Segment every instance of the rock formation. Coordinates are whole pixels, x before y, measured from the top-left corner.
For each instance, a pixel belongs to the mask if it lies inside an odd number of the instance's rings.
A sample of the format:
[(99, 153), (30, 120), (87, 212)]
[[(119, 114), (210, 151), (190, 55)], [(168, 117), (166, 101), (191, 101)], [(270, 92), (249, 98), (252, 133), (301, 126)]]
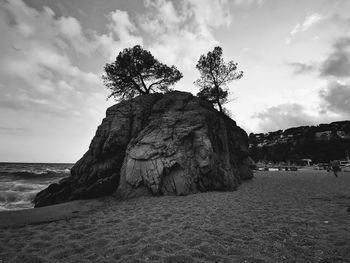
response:
[(109, 108), (90, 145), (89, 149), (81, 159), (71, 168), (71, 176), (62, 180), (57, 184), (52, 184), (46, 189), (37, 194), (34, 201), (36, 207), (54, 204), (76, 199), (90, 198), (113, 194), (119, 198), (129, 198), (142, 195), (186, 195), (192, 193), (215, 190), (235, 190), (241, 181), (252, 178), (253, 174), (249, 167), (252, 161), (248, 154), (248, 135), (234, 121), (215, 110), (211, 104), (188, 93), (177, 91), (165, 94), (152, 94), (140, 96), (128, 101), (124, 101)]

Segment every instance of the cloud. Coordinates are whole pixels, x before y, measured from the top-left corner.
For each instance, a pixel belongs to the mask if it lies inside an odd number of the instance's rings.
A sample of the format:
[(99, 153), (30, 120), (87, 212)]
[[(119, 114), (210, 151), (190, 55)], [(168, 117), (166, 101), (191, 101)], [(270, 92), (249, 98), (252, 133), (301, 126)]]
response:
[(9, 135), (16, 134), (26, 134), (31, 132), (31, 129), (26, 128), (22, 128), (18, 127), (20, 128), (10, 127), (2, 127), (1, 125), (0, 130), (0, 134), (11, 134)]
[[(76, 160), (86, 149), (80, 145), (88, 145), (98, 123), (104, 114), (105, 107), (114, 102), (105, 103), (108, 91), (104, 86), (100, 78), (103, 64), (114, 59), (122, 49), (138, 44), (142, 45), (162, 61), (195, 71), (194, 66), (200, 55), (207, 52), (219, 43), (214, 36), (215, 28), (228, 26), (231, 22), (229, 0), (204, 0), (200, 1), (188, 0), (173, 1), (159, 0), (145, 1), (147, 7), (134, 9), (130, 12), (115, 10), (109, 13), (101, 14), (104, 8), (96, 10), (100, 15), (87, 21), (88, 17), (69, 15), (78, 13), (73, 9), (66, 12), (55, 11), (39, 3), (34, 4), (37, 9), (31, 7), (23, 0), (0, 1), (0, 94), (0, 132), (3, 136), (4, 148), (15, 149), (13, 143), (33, 144), (37, 147), (25, 147), (22, 157), (36, 161), (54, 161), (58, 154), (61, 161)], [(4, 155), (6, 160), (20, 160), (21, 152), (11, 150)], [(6, 140), (10, 135), (16, 135), (16, 140)], [(30, 127), (29, 132), (15, 127)], [(67, 155), (67, 148), (72, 148)], [(92, 26), (93, 21), (99, 22)], [(98, 24), (104, 20), (104, 25)], [(141, 9), (143, 13), (136, 12)], [(88, 25), (96, 29), (92, 30)], [(49, 149), (55, 149), (54, 153)]]
[(82, 112), (93, 113), (99, 111), (99, 105), (105, 104), (106, 91), (100, 78), (100, 73), (85, 71), (79, 61), (82, 57), (90, 58), (95, 56), (104, 57), (106, 61), (114, 56), (126, 46), (142, 42), (142, 38), (134, 35), (135, 28), (131, 22), (127, 13), (116, 9), (107, 16), (108, 22), (107, 27), (109, 31), (105, 34), (99, 34), (93, 31), (86, 31), (75, 17), (67, 16), (57, 16), (50, 8), (45, 7), (40, 11), (30, 7), (20, 0), (14, 0), (0, 3), (0, 29), (2, 33), (2, 40), (0, 44), (0, 89), (2, 96), (0, 96), (0, 108), (19, 111), (23, 110), (58, 116), (80, 116)]
[(303, 74), (307, 73), (312, 72), (316, 69), (317, 69), (316, 65), (311, 63), (310, 64), (306, 63), (296, 62), (288, 62), (287, 65), (291, 66), (293, 69), (294, 74)]
[(291, 31), (286, 41), (287, 44), (290, 44), (297, 34), (304, 32), (308, 30), (313, 26), (325, 18), (321, 15), (317, 13), (314, 13), (305, 18), (303, 22), (301, 23), (296, 24), (292, 30)]
[(314, 62), (307, 63), (297, 62), (287, 62), (287, 64), (293, 68), (294, 74), (302, 74), (309, 73), (314, 71), (318, 72), (321, 77), (329, 78), (329, 77), (333, 78), (342, 79), (350, 78), (350, 37), (341, 37), (332, 43), (332, 52), (326, 56), (326, 58), (321, 61), (316, 63)]
[(228, 26), (232, 23), (232, 18), (229, 7), (229, 0), (187, 0), (186, 3), (190, 5), (186, 7), (193, 13), (193, 23), (198, 24), (203, 31), (210, 30), (210, 28), (213, 28), (221, 26)]
[(308, 125), (317, 123), (317, 119), (306, 112), (303, 106), (297, 103), (288, 103), (286, 104), (282, 104), (275, 106), (267, 108), (265, 111), (258, 113), (253, 116), (255, 118), (260, 119), (259, 128), (260, 130), (265, 132), (268, 131), (272, 131), (282, 129), (286, 129), (291, 127)]
[(322, 118), (328, 117), (329, 118), (333, 117), (333, 121), (337, 119), (348, 119), (350, 116), (350, 37), (340, 37), (333, 42), (332, 47), (332, 51), (321, 61), (317, 63), (305, 63), (293, 62), (287, 64), (294, 68), (294, 73), (299, 74), (307, 73), (315, 71), (319, 73), (319, 76), (325, 78), (327, 82), (327, 86), (319, 91), (317, 94), (320, 100), (319, 104), (320, 110), (319, 112), (322, 116)]
[(60, 16), (47, 6), (39, 10), (30, 7), (22, 0), (0, 1), (0, 29), (2, 33), (2, 40), (0, 44), (0, 88), (2, 95), (0, 99), (0, 104), (2, 109), (21, 111), (25, 110), (56, 116), (78, 116), (85, 111), (97, 111), (98, 107), (105, 101), (107, 91), (104, 87), (100, 78), (101, 72), (88, 71), (82, 62), (98, 57), (102, 61), (113, 60), (122, 49), (138, 44), (144, 45), (148, 49), (158, 58), (166, 63), (174, 64), (185, 69), (193, 70), (194, 66), (200, 55), (207, 52), (218, 44), (213, 32), (216, 28), (229, 26), (232, 19), (229, 9), (229, 0), (183, 0), (175, 4), (166, 0), (145, 0), (146, 13), (140, 14), (135, 14), (136, 21), (126, 11), (116, 10), (106, 15), (107, 20), (106, 32), (102, 34), (95, 31), (84, 28), (77, 18), (70, 16)]
[(320, 75), (324, 77), (332, 76), (333, 77), (350, 77), (350, 37), (343, 37), (336, 40), (333, 45), (333, 51), (322, 63), (320, 69)]
[(233, 1), (235, 5), (242, 6), (242, 5), (246, 6), (254, 4), (259, 4), (257, 5), (262, 6), (265, 2), (265, 0), (235, 0)]
[(200, 55), (207, 52), (219, 43), (213, 35), (213, 30), (216, 28), (230, 25), (232, 18), (229, 9), (229, 2), (226, 0), (184, 0), (178, 3), (177, 7), (174, 6), (173, 2), (164, 0), (148, 0), (144, 2), (148, 12), (139, 18), (139, 24), (144, 33), (151, 39), (149, 48), (155, 56), (166, 63), (178, 65), (182, 69), (189, 69), (193, 68)]
[(335, 15), (329, 16), (330, 21), (332, 21), (339, 29), (339, 26), (345, 28), (345, 30), (346, 28), (347, 30), (350, 25), (350, 18), (344, 17), (338, 14), (333, 14)]
[(76, 18), (72, 17), (60, 17), (59, 19), (54, 21), (57, 32), (60, 36), (67, 44), (66, 48), (72, 47), (78, 52), (85, 54), (90, 54), (95, 49), (94, 45), (92, 41), (87, 39), (82, 30), (82, 28), (79, 22)]
[(135, 25), (130, 21), (130, 18), (127, 12), (119, 10), (111, 11), (108, 16), (109, 22), (107, 25), (110, 31), (108, 34), (99, 35), (95, 34), (97, 40), (95, 41), (98, 43), (97, 48), (101, 47), (104, 51), (109, 57), (109, 59), (114, 59), (121, 50), (127, 47), (131, 47), (138, 44), (141, 45), (144, 43), (142, 37), (136, 35), (137, 29)]
[(319, 95), (324, 101), (322, 108), (323, 106), (323, 113), (327, 113), (329, 111), (340, 114), (345, 114), (346, 118), (350, 118), (350, 83), (343, 82), (341, 81), (333, 81), (335, 82), (330, 82), (326, 88), (320, 91)]

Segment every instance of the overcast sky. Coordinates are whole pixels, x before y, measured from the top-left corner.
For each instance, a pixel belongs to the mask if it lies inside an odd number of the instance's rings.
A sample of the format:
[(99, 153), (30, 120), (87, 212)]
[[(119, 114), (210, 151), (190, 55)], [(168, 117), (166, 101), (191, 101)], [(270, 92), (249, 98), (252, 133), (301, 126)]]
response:
[(244, 72), (244, 78), (231, 83), (230, 88), (232, 101), (225, 105), (239, 125), (249, 132), (266, 132), (295, 126), (316, 124), (340, 120), (350, 119), (350, 1), (346, 0), (136, 0), (76, 0), (72, 1), (54, 0), (0, 0), (0, 161), (45, 162), (76, 162), (88, 148), (90, 142), (108, 107), (113, 104), (113, 100), (105, 101), (108, 93), (101, 80), (104, 64), (112, 61), (123, 48), (140, 44), (150, 51), (161, 61), (170, 65), (176, 65), (185, 77), (176, 85), (176, 89), (197, 93), (199, 89), (192, 84), (198, 76), (195, 66), (200, 55), (208, 52), (218, 45), (222, 46), (225, 60), (234, 60)]

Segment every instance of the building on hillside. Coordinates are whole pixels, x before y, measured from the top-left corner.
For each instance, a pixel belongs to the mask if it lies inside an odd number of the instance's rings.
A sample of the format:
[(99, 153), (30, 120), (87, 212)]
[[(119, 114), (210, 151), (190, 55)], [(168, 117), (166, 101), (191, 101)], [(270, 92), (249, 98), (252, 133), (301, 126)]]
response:
[(324, 131), (322, 132), (316, 132), (315, 135), (315, 139), (318, 140), (322, 140), (329, 141), (331, 139), (332, 131)]
[(350, 134), (348, 134), (344, 131), (337, 131), (337, 136), (342, 139), (350, 139)]
[(343, 131), (338, 131), (336, 132), (338, 137), (343, 138), (345, 136), (345, 132)]
[(302, 161), (304, 165), (309, 166), (311, 165), (312, 161), (312, 159), (303, 159), (300, 161)]

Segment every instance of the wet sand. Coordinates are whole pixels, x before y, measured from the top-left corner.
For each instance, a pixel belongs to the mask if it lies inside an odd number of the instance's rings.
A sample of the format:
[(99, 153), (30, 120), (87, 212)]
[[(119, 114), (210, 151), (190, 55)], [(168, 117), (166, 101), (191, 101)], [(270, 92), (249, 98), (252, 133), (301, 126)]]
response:
[(23, 212), (0, 213), (0, 262), (155, 262), (350, 262), (350, 213), (346, 210), (350, 205), (350, 173), (340, 173), (338, 178), (324, 171), (309, 171), (287, 172), (257, 172), (253, 180), (242, 184), (237, 192), (211, 192), (182, 197), (146, 197), (121, 202), (111, 198), (75, 202), (54, 207), (43, 208), (38, 212), (34, 210)]

